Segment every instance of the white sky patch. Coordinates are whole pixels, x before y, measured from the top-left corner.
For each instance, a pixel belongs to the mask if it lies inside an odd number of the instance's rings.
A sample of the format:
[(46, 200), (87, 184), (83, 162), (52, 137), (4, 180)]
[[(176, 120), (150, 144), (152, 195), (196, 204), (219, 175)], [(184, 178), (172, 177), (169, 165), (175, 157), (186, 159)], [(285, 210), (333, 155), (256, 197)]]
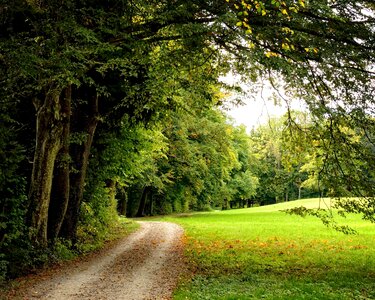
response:
[[(266, 97), (254, 99), (244, 99), (245, 104), (240, 106), (235, 106), (226, 112), (229, 116), (233, 118), (235, 125), (240, 125), (242, 124), (246, 126), (248, 131), (259, 126), (259, 125), (264, 124), (272, 117), (280, 117), (286, 113), (288, 109), (287, 104), (281, 100), (280, 104), (275, 104), (274, 100), (272, 96), (268, 98)], [(289, 104), (290, 108), (294, 110), (302, 111), (306, 110), (305, 106), (297, 100), (293, 100), (291, 104)]]
[[(235, 125), (240, 125), (242, 124), (246, 126), (248, 132), (252, 129), (258, 127), (259, 125), (267, 123), (268, 120), (273, 117), (280, 117), (286, 113), (288, 109), (288, 107), (294, 110), (302, 111), (306, 111), (306, 107), (303, 102), (295, 99), (291, 99), (286, 96), (282, 88), (278, 88), (278, 92), (273, 88), (269, 82), (262, 82), (249, 85), (242, 83), (239, 84), (247, 96), (239, 96), (244, 103), (244, 105), (234, 105), (227, 107), (226, 114), (232, 117)], [(230, 74), (221, 80), (232, 85), (236, 80), (235, 76)]]
[(273, 100), (260, 99), (256, 100), (251, 99), (247, 99), (244, 105), (233, 107), (226, 113), (233, 118), (235, 125), (240, 125), (242, 124), (246, 126), (248, 130), (255, 128), (262, 124), (264, 124), (268, 121), (270, 117), (277, 117), (281, 116), (286, 113), (287, 109), (286, 105), (275, 105)]

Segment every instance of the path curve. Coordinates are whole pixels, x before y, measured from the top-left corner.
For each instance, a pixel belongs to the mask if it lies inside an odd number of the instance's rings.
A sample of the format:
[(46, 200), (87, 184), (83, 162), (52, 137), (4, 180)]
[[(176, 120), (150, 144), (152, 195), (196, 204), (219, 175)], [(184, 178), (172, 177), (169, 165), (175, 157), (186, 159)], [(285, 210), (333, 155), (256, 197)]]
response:
[(182, 256), (182, 241), (183, 231), (181, 227), (175, 224), (163, 222), (139, 222), (141, 226), (139, 230), (130, 235), (104, 254), (85, 262), (80, 263), (69, 269), (59, 271), (51, 277), (36, 284), (28, 289), (24, 299), (49, 299), (62, 300), (105, 299), (109, 300), (114, 299), (138, 300), (143, 299), (170, 299), (179, 278), (183, 272), (184, 266)]

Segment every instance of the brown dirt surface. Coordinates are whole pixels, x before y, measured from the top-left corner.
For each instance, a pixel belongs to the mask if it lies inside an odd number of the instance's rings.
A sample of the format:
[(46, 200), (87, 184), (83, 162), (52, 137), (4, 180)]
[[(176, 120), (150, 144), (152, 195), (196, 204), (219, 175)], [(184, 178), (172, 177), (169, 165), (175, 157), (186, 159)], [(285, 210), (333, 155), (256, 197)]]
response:
[(59, 299), (63, 300), (88, 299), (124, 299), (128, 300), (149, 299), (171, 299), (173, 291), (179, 280), (185, 273), (186, 267), (183, 258), (183, 229), (175, 224), (163, 222), (139, 222), (141, 226), (139, 230), (121, 240), (111, 247), (87, 258), (73, 263), (68, 263), (60, 267), (47, 270), (20, 280), (17, 288), (9, 290), (3, 299)]

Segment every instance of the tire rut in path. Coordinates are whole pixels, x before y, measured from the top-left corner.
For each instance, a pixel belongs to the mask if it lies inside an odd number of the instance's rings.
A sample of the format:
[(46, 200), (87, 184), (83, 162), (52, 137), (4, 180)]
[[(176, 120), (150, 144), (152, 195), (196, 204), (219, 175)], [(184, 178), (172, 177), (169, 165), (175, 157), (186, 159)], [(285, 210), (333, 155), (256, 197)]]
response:
[(132, 234), (103, 255), (92, 260), (78, 265), (76, 269), (55, 274), (52, 278), (41, 282), (32, 288), (28, 294), (27, 299), (64, 299), (70, 300), (81, 299), (124, 299), (128, 300), (149, 299), (170, 299), (173, 291), (184, 268), (182, 256), (182, 244), (181, 239), (184, 231), (176, 224), (161, 222), (140, 222), (141, 226), (140, 230)]

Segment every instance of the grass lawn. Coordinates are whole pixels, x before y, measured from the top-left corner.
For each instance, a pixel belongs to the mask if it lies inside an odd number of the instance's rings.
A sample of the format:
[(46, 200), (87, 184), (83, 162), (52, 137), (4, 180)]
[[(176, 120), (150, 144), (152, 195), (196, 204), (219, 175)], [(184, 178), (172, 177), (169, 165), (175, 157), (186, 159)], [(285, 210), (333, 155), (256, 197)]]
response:
[(174, 299), (341, 299), (375, 299), (375, 225), (361, 220), (358, 216), (349, 216), (344, 222), (358, 231), (359, 235), (345, 235), (326, 228), (320, 221), (312, 217), (303, 218), (278, 211), (281, 209), (304, 205), (310, 207), (317, 205), (318, 200), (310, 199), (263, 207), (193, 214), (184, 216), (167, 217), (163, 219), (181, 224), (186, 230), (187, 242), (186, 255), (192, 266), (193, 274), (191, 281), (183, 283), (175, 293)]

